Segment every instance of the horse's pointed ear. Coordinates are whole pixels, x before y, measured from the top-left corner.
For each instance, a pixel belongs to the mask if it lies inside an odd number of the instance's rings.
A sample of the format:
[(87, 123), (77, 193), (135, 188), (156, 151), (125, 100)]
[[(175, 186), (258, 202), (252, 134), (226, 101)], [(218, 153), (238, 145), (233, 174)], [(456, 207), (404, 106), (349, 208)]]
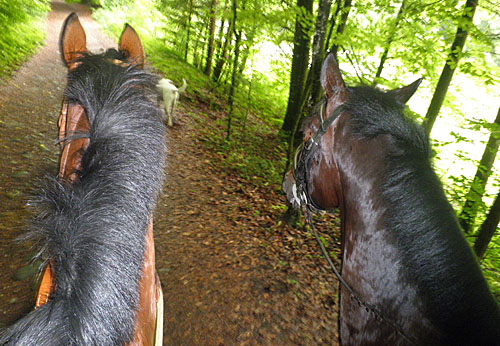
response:
[(129, 25), (125, 23), (125, 27), (121, 35), (119, 46), (120, 51), (122, 52), (130, 63), (136, 64), (143, 67), (145, 60), (145, 55), (143, 47), (139, 37), (135, 30)]
[(415, 81), (407, 86), (392, 90), (387, 92), (388, 95), (390, 95), (402, 104), (405, 104), (411, 97), (416, 91), (418, 87), (421, 83), (423, 79), (424, 78), (420, 78)]
[(62, 58), (70, 71), (80, 64), (76, 61), (87, 53), (86, 42), (86, 37), (85, 32), (78, 18), (77, 14), (73, 12), (66, 19), (63, 25), (60, 40), (60, 46)]
[(338, 64), (334, 55), (331, 52), (326, 58), (323, 64), (321, 72), (321, 83), (323, 88), (327, 95), (328, 99), (333, 97), (341, 103), (347, 101), (348, 97), (348, 92), (346, 87)]

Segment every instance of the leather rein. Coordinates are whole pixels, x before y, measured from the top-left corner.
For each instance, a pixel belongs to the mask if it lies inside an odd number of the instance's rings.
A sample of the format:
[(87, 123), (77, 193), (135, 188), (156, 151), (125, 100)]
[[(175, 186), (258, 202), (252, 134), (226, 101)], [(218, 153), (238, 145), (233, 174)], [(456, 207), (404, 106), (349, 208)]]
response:
[(316, 133), (298, 147), (295, 153), (292, 168), (292, 172), (296, 183), (293, 188), (295, 188), (294, 195), (302, 211), (309, 229), (313, 232), (315, 237), (324, 257), (333, 273), (341, 284), (350, 293), (350, 298), (356, 302), (360, 307), (364, 307), (367, 312), (373, 314), (378, 321), (382, 321), (388, 325), (408, 342), (412, 345), (418, 345), (416, 341), (405, 333), (400, 326), (386, 317), (375, 305), (367, 303), (344, 279), (333, 263), (322, 241), (318, 232), (314, 226), (312, 219), (312, 214), (321, 208), (316, 205), (311, 197), (308, 189), (309, 175), (309, 161), (319, 147), (321, 138), (324, 136), (328, 129), (344, 110), (343, 104), (337, 107), (328, 118), (323, 119), (326, 112), (327, 99), (324, 98), (319, 112), (320, 126)]

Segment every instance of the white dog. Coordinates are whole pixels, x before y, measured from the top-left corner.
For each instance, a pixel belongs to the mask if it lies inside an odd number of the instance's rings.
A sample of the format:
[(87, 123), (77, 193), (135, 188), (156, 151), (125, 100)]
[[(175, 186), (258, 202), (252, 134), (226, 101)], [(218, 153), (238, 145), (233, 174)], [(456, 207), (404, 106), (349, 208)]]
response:
[(183, 87), (177, 88), (173, 83), (173, 82), (167, 79), (162, 79), (158, 82), (157, 87), (163, 99), (163, 103), (165, 111), (167, 118), (167, 126), (173, 126), (173, 119), (176, 107), (177, 102), (179, 99), (180, 94), (186, 90), (187, 82), (183, 78)]

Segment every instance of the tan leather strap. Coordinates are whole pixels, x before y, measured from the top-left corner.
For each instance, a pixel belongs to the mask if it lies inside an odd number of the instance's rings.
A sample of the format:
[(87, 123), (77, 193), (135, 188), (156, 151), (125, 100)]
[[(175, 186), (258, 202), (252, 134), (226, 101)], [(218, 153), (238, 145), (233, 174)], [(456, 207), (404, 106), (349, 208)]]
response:
[(136, 314), (134, 337), (133, 341), (128, 345), (133, 346), (154, 345), (155, 339), (155, 330), (157, 310), (157, 284), (155, 266), (155, 255), (153, 235), (153, 223), (151, 215), (150, 217), (145, 242), (145, 251), (142, 270), (142, 276), (139, 285), (139, 308)]
[(158, 274), (156, 272), (156, 294), (157, 292), (156, 298), (157, 302), (156, 303), (156, 312), (155, 335), (155, 341), (154, 346), (163, 346), (163, 321), (164, 305), (162, 288)]
[(83, 107), (79, 104), (74, 103), (70, 104), (64, 103), (59, 120), (59, 138), (62, 148), (60, 159), (59, 178), (74, 183), (78, 178), (77, 171), (81, 170), (81, 158), (89, 143), (89, 138), (83, 138), (67, 139), (76, 135), (89, 133), (90, 125)]
[(38, 290), (37, 298), (35, 304), (35, 308), (38, 308), (46, 304), (52, 291), (54, 287), (54, 283), (52, 269), (50, 262), (45, 266), (42, 278)]

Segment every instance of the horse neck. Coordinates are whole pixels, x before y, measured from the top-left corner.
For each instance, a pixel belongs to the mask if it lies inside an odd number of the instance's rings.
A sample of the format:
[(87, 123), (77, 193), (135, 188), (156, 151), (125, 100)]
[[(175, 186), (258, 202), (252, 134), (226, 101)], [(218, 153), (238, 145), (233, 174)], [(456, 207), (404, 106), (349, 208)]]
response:
[(353, 228), (357, 231), (353, 239), (362, 234), (369, 234), (375, 232), (380, 229), (383, 215), (381, 206), (383, 204), (381, 200), (380, 187), (385, 165), (384, 158), (387, 154), (387, 149), (390, 143), (388, 137), (381, 136), (375, 139), (365, 140), (358, 140), (350, 138), (341, 139), (342, 145), (337, 146), (339, 149), (335, 154), (337, 164), (339, 171), (340, 183), (343, 197), (340, 203), (340, 208), (342, 221), (343, 235)]
[(440, 182), (427, 157), (409, 152), (397, 158), (392, 157), (395, 149), (394, 142), (388, 134), (369, 139), (340, 138), (342, 145), (338, 145), (335, 155), (342, 187), (343, 199), (341, 205), (342, 229), (343, 275), (369, 302), (404, 295), (411, 306), (425, 306), (423, 318), (428, 318), (440, 328), (448, 331), (450, 335), (470, 332), (471, 327), (462, 324), (461, 320), (469, 320), (473, 314), (478, 322), (474, 328), (482, 329), (490, 333), (499, 333), (500, 317), (498, 308), (488, 288), (475, 258), (460, 229), (454, 212), (445, 195)]

